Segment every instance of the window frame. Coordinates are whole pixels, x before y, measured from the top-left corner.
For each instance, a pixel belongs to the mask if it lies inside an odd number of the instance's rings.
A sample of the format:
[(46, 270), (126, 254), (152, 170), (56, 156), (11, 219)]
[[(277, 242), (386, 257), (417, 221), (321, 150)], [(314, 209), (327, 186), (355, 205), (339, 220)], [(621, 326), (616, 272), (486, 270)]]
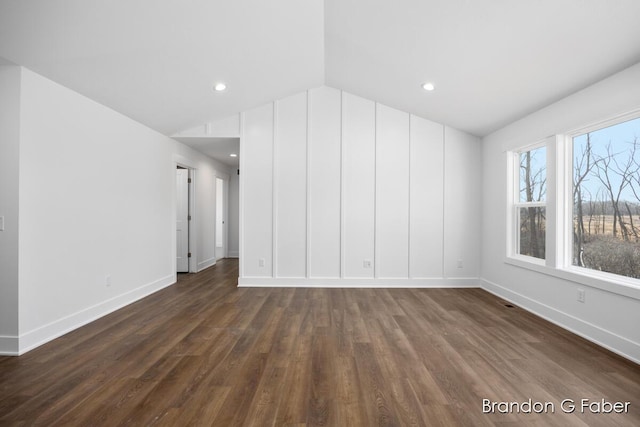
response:
[[(573, 137), (631, 120), (640, 118), (640, 108), (628, 112), (552, 135), (535, 143), (507, 150), (507, 169), (506, 238), (506, 254), (504, 262), (510, 265), (608, 292), (640, 300), (640, 280), (615, 274), (572, 265), (573, 233)], [(546, 248), (546, 261), (517, 253), (517, 242), (516, 213), (514, 205), (519, 201), (519, 154), (544, 145), (547, 147)]]
[[(548, 221), (548, 193), (549, 187), (548, 174), (546, 177), (546, 183), (547, 193), (545, 196), (545, 201), (525, 202), (520, 202), (520, 156), (524, 153), (544, 147), (546, 149), (545, 168), (545, 175), (548, 171), (549, 149), (548, 142), (548, 138), (510, 152), (510, 162), (508, 183), (510, 183), (510, 189), (508, 221), (508, 234), (510, 238), (508, 242), (507, 253), (507, 257), (513, 259), (538, 265), (545, 265), (546, 261), (546, 251), (548, 243), (545, 244), (545, 258), (537, 258), (533, 256), (521, 254), (519, 253), (520, 243), (520, 209), (531, 207), (544, 207), (545, 211), (546, 221)], [(549, 239), (545, 230), (545, 242)]]
[(563, 137), (565, 147), (566, 157), (563, 165), (565, 178), (566, 182), (565, 186), (566, 196), (564, 202), (566, 206), (566, 214), (563, 219), (564, 225), (564, 231), (562, 241), (557, 243), (561, 248), (563, 255), (563, 259), (562, 268), (566, 271), (599, 280), (604, 280), (626, 286), (632, 286), (640, 289), (640, 279), (636, 279), (622, 275), (573, 265), (573, 172), (574, 164), (573, 139), (578, 136), (593, 132), (617, 125), (631, 120), (640, 119), (640, 109), (619, 115), (585, 126), (577, 128), (565, 133)]

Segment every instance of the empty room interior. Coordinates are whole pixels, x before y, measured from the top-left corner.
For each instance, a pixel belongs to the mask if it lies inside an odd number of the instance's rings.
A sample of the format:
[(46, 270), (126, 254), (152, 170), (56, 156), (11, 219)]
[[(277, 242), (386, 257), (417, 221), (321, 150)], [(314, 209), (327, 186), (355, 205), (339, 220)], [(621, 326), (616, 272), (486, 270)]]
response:
[(640, 426), (640, 3), (636, 0), (400, 0), (150, 1), (0, 0), (0, 425), (202, 425), (339, 426), (470, 425)]

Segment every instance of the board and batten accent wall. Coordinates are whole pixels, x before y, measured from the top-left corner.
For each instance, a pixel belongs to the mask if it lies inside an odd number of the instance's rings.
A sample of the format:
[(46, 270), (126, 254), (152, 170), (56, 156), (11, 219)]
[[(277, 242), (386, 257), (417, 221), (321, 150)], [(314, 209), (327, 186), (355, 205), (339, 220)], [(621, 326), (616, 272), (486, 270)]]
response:
[(328, 87), (319, 87), (242, 113), (240, 196), (240, 286), (317, 286), (332, 287), (405, 286), (409, 287), (478, 286), (479, 265), (481, 148), (478, 138), (434, 122)]

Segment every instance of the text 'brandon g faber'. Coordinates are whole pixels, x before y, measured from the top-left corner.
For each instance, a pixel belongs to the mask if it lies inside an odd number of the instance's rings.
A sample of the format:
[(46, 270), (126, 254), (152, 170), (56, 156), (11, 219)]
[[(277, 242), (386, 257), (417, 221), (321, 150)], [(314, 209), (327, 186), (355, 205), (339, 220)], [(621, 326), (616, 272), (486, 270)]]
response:
[[(490, 414), (495, 413), (503, 414), (526, 413), (556, 413), (556, 403), (549, 401), (533, 401), (531, 398), (521, 402), (492, 401), (488, 399), (483, 399), (482, 404), (482, 413), (486, 413)], [(628, 413), (630, 402), (624, 402), (620, 401), (612, 402), (608, 401), (604, 398), (599, 400), (592, 400), (584, 398), (577, 401), (573, 399), (565, 399), (560, 402), (559, 407), (563, 413), (572, 413), (576, 412), (583, 413), (603, 414), (616, 413)]]

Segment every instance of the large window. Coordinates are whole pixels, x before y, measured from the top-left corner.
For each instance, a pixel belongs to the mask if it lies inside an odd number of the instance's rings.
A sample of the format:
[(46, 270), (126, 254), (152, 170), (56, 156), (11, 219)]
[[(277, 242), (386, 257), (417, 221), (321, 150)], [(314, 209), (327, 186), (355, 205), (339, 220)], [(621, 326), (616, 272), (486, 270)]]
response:
[(519, 182), (514, 205), (515, 210), (516, 238), (516, 250), (517, 254), (541, 259), (545, 259), (546, 231), (546, 146), (517, 153)]
[(573, 158), (573, 222), (572, 231), (573, 239), (571, 261), (572, 265), (634, 278), (640, 278), (640, 118), (630, 120), (577, 135), (572, 138)]

